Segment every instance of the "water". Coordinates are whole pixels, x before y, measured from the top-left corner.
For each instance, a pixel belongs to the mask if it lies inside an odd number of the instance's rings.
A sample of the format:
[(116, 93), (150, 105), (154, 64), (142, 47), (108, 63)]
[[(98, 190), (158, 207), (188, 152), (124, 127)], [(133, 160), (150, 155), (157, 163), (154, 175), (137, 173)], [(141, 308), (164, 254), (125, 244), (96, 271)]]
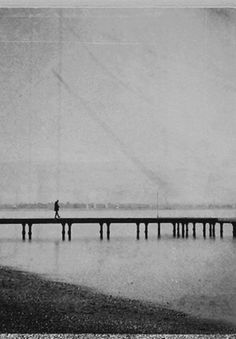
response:
[[(39, 273), (54, 279), (92, 287), (106, 293), (151, 301), (194, 315), (215, 319), (227, 320), (236, 324), (236, 240), (232, 238), (232, 225), (224, 225), (224, 239), (219, 238), (219, 224), (216, 228), (216, 239), (202, 238), (202, 225), (197, 225), (197, 237), (193, 240), (190, 225), (188, 239), (173, 239), (172, 234), (172, 225), (162, 225), (161, 239), (157, 239), (157, 227), (154, 223), (149, 226), (149, 240), (144, 240), (144, 225), (141, 226), (140, 240), (136, 241), (136, 225), (111, 225), (111, 240), (99, 240), (99, 225), (72, 225), (72, 241), (61, 242), (61, 225), (33, 225), (33, 242), (21, 241), (21, 225), (1, 225), (0, 252), (0, 264)], [(106, 216), (145, 216), (156, 217), (156, 211), (88, 211), (66, 210), (62, 212), (63, 217)], [(234, 210), (217, 210), (204, 211), (160, 211), (159, 216), (211, 216), (236, 217)], [(24, 211), (0, 211), (0, 217), (51, 217), (54, 212), (38, 210)]]

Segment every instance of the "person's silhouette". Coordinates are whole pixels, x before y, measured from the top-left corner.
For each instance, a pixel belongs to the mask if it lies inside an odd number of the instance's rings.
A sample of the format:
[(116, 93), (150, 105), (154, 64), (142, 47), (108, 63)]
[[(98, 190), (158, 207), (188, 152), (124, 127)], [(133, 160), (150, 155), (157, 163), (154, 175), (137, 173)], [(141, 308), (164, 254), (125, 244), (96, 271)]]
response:
[(54, 204), (55, 218), (60, 218), (59, 213), (58, 212), (60, 207), (59, 204), (59, 200), (57, 200)]

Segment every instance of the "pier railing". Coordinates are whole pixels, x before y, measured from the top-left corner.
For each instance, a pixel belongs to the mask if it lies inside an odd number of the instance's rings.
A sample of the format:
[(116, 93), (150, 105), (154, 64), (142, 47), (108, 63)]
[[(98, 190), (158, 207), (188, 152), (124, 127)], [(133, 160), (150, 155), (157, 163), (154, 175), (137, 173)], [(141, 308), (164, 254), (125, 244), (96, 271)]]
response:
[(236, 218), (217, 218), (185, 217), (158, 217), (154, 218), (144, 217), (114, 218), (110, 217), (100, 218), (93, 217), (94, 218), (21, 218), (0, 218), (0, 224), (17, 224), (22, 225), (22, 240), (25, 240), (27, 228), (28, 225), (28, 239), (32, 240), (32, 227), (36, 224), (59, 224), (62, 228), (62, 240), (65, 241), (66, 229), (67, 225), (67, 230), (68, 240), (71, 241), (72, 231), (72, 225), (77, 224), (98, 224), (100, 227), (99, 232), (101, 241), (103, 239), (104, 231), (104, 226), (106, 226), (106, 237), (109, 241), (111, 231), (110, 224), (136, 224), (136, 239), (140, 240), (140, 225), (144, 224), (144, 229), (145, 239), (148, 239), (148, 232), (149, 224), (157, 224), (157, 237), (161, 238), (161, 226), (165, 224), (171, 224), (173, 228), (173, 237), (176, 238), (182, 237), (183, 238), (188, 237), (190, 232), (190, 226), (192, 226), (192, 236), (196, 239), (196, 227), (200, 227), (201, 224), (203, 236), (205, 239), (207, 235), (207, 227), (209, 236), (215, 238), (215, 228), (217, 223), (220, 228), (220, 237), (223, 237), (224, 224), (232, 224), (232, 230), (233, 238), (236, 238)]

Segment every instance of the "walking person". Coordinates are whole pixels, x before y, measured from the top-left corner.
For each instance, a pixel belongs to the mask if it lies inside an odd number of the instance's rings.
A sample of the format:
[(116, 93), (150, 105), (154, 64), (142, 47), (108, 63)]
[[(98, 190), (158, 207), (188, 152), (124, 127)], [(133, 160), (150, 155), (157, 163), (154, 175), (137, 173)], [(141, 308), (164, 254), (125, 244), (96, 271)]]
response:
[(57, 200), (54, 204), (55, 218), (60, 218), (59, 213), (58, 214), (60, 206), (59, 205), (59, 200)]

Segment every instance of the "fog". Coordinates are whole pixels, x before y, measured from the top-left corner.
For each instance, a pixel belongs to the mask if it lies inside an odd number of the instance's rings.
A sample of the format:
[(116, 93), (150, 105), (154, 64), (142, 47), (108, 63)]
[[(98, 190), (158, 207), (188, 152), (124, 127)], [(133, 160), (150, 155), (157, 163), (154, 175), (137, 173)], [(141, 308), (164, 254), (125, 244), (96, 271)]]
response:
[(234, 203), (236, 194), (236, 137), (235, 133), (236, 75), (236, 15), (234, 9), (166, 9), (79, 8), (75, 9), (1, 9), (0, 14), (0, 172), (1, 203), (10, 203), (48, 201), (58, 198), (63, 201), (134, 202), (155, 202), (157, 193), (161, 202), (196, 203)]

